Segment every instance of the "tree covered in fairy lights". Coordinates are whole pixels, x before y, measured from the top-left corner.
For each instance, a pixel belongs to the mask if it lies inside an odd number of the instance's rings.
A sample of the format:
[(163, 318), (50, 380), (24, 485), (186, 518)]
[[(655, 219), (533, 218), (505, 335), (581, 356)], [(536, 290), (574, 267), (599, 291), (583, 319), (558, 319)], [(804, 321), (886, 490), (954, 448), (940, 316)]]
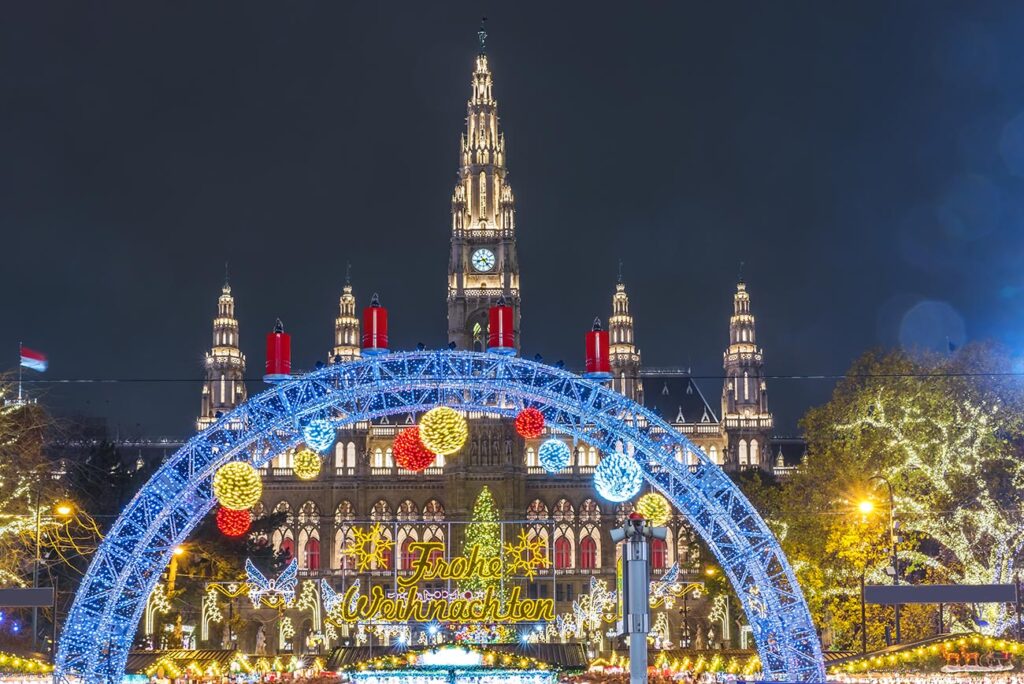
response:
[[(808, 441), (808, 460), (796, 475), (776, 489), (753, 482), (746, 488), (767, 514), (795, 568), (817, 622), (832, 634), (834, 648), (860, 647), (859, 587), (862, 573), (868, 584), (891, 584), (888, 493), (884, 483), (871, 477), (882, 474), (894, 485), (900, 582), (974, 584), (1012, 582), (1024, 543), (1024, 385), (1008, 352), (992, 345), (973, 344), (949, 355), (912, 355), (901, 352), (864, 354), (837, 386), (829, 402), (808, 412), (801, 423)], [(947, 627), (1001, 633), (1016, 621), (1007, 605), (947, 607)], [(905, 606), (902, 615), (904, 641), (926, 636), (935, 629), (935, 606)], [(884, 628), (894, 620), (891, 607), (868, 606), (868, 647), (883, 645)], [(857, 504), (868, 498), (875, 507), (869, 514), (859, 513)]]
[[(499, 513), (489, 488), (485, 485), (475, 501), (472, 513), (472, 522), (467, 526), (464, 543), (464, 555), (470, 554), (474, 546), (478, 548), (478, 558), (485, 559), (500, 557), (502, 553), (500, 523)], [(490, 587), (498, 588), (500, 581), (495, 578), (483, 578), (475, 576), (462, 582), (462, 588), (473, 591), (484, 591)]]

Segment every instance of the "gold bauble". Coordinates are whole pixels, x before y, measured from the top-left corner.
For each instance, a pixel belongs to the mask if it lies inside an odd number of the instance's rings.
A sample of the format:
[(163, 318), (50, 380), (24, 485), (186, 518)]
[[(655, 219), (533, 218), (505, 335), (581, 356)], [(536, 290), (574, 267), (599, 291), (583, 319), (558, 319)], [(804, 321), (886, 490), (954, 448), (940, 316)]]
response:
[(226, 464), (217, 470), (213, 479), (213, 492), (222, 507), (233, 510), (245, 510), (250, 508), (258, 502), (262, 493), (262, 482), (259, 474), (252, 466), (247, 463), (235, 461)]
[(420, 438), (422, 442), (431, 452), (441, 455), (450, 455), (459, 451), (466, 441), (468, 434), (468, 428), (466, 418), (455, 410), (445, 406), (439, 406), (425, 413), (420, 421)]
[(304, 448), (295, 453), (293, 469), (295, 475), (299, 478), (305, 480), (310, 480), (316, 478), (320, 472), (321, 468), (321, 460), (319, 455), (310, 449)]
[(672, 508), (668, 501), (660, 494), (652, 492), (640, 497), (635, 506), (635, 510), (646, 519), (649, 524), (656, 527), (664, 526), (670, 519), (672, 514)]

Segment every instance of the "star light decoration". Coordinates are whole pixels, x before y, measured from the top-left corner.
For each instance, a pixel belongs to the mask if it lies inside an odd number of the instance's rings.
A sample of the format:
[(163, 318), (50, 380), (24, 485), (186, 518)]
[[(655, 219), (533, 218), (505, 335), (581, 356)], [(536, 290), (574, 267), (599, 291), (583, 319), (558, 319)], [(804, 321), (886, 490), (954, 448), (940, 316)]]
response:
[(468, 437), (468, 425), (464, 416), (450, 407), (444, 406), (438, 406), (428, 411), (421, 417), (419, 436), (425, 446), (434, 453), (447, 456), (455, 453), (461, 449)]
[(309, 449), (301, 449), (294, 455), (293, 468), (293, 472), (299, 479), (306, 480), (311, 480), (317, 477), (321, 470), (322, 463), (319, 454)]
[(213, 477), (212, 486), (214, 495), (223, 507), (234, 510), (242, 510), (249, 509), (258, 502), (262, 492), (262, 484), (259, 474), (250, 464), (239, 461), (232, 461), (219, 468)]
[(550, 561), (547, 557), (544, 541), (539, 537), (530, 538), (524, 530), (520, 530), (517, 543), (513, 544), (505, 543), (505, 551), (506, 569), (509, 574), (521, 573), (530, 580), (534, 579), (537, 568), (546, 568), (550, 566)]
[(306, 445), (320, 453), (324, 453), (333, 445), (336, 438), (336, 432), (330, 421), (323, 419), (314, 419), (307, 424), (302, 430), (303, 438)]
[(629, 500), (638, 493), (642, 485), (642, 472), (635, 459), (622, 453), (613, 453), (603, 458), (595, 469), (594, 476), (594, 484), (597, 491), (603, 498), (609, 501), (619, 503)]
[(541, 466), (549, 473), (556, 473), (568, 467), (570, 463), (571, 451), (568, 445), (560, 439), (553, 438), (545, 441), (540, 445), (538, 452), (538, 459)]
[(352, 538), (342, 551), (343, 555), (350, 556), (354, 559), (357, 572), (364, 572), (375, 566), (380, 567), (384, 566), (386, 562), (384, 553), (393, 547), (393, 541), (384, 534), (380, 523), (376, 523), (367, 530), (357, 527), (351, 528)]

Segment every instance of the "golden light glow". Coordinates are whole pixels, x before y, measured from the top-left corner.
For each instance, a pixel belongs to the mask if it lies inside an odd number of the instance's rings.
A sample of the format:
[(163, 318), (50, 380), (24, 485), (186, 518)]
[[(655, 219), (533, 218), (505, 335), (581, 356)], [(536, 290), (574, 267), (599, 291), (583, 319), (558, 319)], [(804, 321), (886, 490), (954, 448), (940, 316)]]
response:
[(640, 497), (635, 507), (636, 511), (646, 519), (652, 526), (659, 527), (663, 526), (668, 522), (671, 517), (672, 511), (671, 506), (667, 500), (660, 494), (651, 492)]
[(873, 512), (874, 508), (873, 502), (869, 500), (863, 500), (859, 502), (857, 507), (859, 512), (864, 515), (867, 515)]
[(717, 574), (717, 570), (716, 568), (712, 566), (708, 566), (704, 571), (706, 576), (711, 577), (715, 576)]
[(172, 552), (174, 556), (178, 556), (178, 557), (182, 556), (185, 552), (184, 546), (179, 545), (175, 546)]
[(72, 515), (74, 511), (73, 505), (67, 502), (61, 502), (55, 506), (54, 511), (59, 516), (66, 517)]
[(465, 443), (468, 435), (468, 427), (465, 417), (453, 409), (445, 406), (439, 406), (425, 413), (420, 421), (420, 438), (424, 445), (433, 453), (446, 456), (458, 452)]
[(293, 469), (295, 476), (304, 480), (310, 480), (315, 478), (320, 474), (322, 462), (319, 455), (311, 450), (305, 448), (300, 450), (295, 454)]
[(213, 493), (223, 507), (234, 510), (242, 510), (249, 509), (258, 502), (262, 492), (262, 483), (258, 473), (250, 464), (236, 461), (225, 464), (217, 471), (213, 479)]

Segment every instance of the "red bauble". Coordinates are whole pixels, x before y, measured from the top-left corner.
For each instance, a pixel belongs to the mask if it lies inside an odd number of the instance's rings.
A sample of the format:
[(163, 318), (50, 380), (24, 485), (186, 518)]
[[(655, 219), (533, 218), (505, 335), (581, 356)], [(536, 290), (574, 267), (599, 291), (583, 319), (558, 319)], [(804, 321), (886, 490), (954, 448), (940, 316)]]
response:
[(519, 412), (515, 419), (515, 427), (519, 435), (525, 438), (536, 438), (542, 435), (544, 430), (545, 420), (542, 412), (535, 408), (526, 408)]
[(397, 465), (404, 469), (416, 472), (424, 470), (434, 462), (436, 455), (427, 449), (420, 439), (419, 426), (411, 426), (400, 431), (393, 442), (393, 451)]
[(216, 514), (216, 520), (219, 530), (225, 535), (229, 537), (238, 537), (243, 535), (250, 529), (251, 523), (251, 514), (249, 510), (233, 510), (220, 507)]

